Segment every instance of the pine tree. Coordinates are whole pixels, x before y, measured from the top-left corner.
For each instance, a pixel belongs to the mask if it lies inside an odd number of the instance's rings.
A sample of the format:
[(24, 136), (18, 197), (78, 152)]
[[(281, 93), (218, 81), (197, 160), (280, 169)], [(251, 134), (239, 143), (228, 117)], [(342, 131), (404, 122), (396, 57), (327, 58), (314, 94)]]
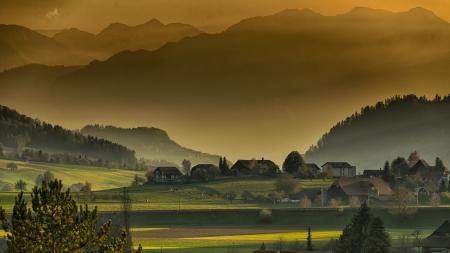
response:
[(223, 176), (227, 176), (231, 175), (231, 173), (226, 157), (223, 157), (223, 160), (221, 157), (221, 164), (219, 164), (219, 168)]
[(389, 252), (390, 242), (389, 234), (385, 231), (385, 228), (383, 222), (377, 217), (375, 218), (374, 218), (370, 225), (369, 231), (363, 245), (363, 249), (362, 252), (373, 253), (385, 253)]
[(311, 228), (312, 227), (308, 226), (308, 232), (307, 241), (307, 245), (306, 250), (309, 251), (313, 251), (312, 239), (311, 232)]
[(260, 250), (263, 251), (267, 250), (266, 249), (266, 248), (264, 241), (260, 247)]
[[(7, 219), (6, 211), (0, 207), (0, 220), (7, 235), (8, 252), (12, 253), (21, 252), (33, 253), (44, 252), (62, 253), (65, 252), (80, 253), (84, 252), (113, 253), (123, 252), (126, 240), (126, 234), (124, 233), (119, 237), (115, 237), (111, 236), (111, 221), (99, 226), (97, 220), (97, 209), (89, 210), (87, 206), (78, 208), (76, 203), (72, 198), (70, 190), (62, 191), (63, 187), (61, 181), (56, 180), (48, 182), (43, 181), (41, 187), (34, 187), (31, 196), (31, 208), (28, 207), (22, 192), (17, 195), (13, 211), (11, 222)], [(139, 252), (143, 251), (140, 246)]]
[(382, 179), (388, 183), (389, 183), (390, 186), (394, 186), (395, 184), (395, 176), (392, 172), (390, 166), (389, 161), (386, 161), (384, 167), (382, 175)]
[(438, 191), (441, 192), (447, 192), (447, 189), (449, 188), (447, 188), (445, 180), (441, 179), (439, 189)]
[(436, 157), (435, 163), (435, 167), (440, 168), (445, 168), (445, 167), (442, 161), (439, 157)]

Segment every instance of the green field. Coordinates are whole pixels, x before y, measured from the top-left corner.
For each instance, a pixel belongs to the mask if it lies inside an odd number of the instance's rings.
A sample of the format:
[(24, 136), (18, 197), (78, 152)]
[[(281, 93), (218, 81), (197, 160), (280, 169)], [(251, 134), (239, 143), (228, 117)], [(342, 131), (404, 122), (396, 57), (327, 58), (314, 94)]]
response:
[(14, 161), (18, 166), (18, 170), (13, 172), (6, 169), (6, 164), (12, 161), (4, 160), (0, 160), (0, 184), (15, 184), (20, 179), (26, 182), (29, 190), (35, 185), (35, 180), (38, 175), (42, 174), (47, 170), (52, 172), (56, 178), (61, 179), (66, 186), (70, 186), (71, 184), (88, 182), (91, 183), (94, 190), (101, 190), (129, 186), (135, 174), (144, 175), (144, 172), (140, 171), (135, 171), (116, 169), (111, 169), (100, 167), (96, 167), (72, 165), (68, 165), (36, 163), (23, 162), (19, 161)]

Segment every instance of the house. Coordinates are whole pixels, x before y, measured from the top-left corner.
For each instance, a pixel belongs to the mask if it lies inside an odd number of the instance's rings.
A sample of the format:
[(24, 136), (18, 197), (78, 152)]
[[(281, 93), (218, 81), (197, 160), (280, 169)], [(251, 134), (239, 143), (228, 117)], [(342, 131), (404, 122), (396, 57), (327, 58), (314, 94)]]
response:
[(378, 177), (340, 177), (328, 188), (327, 195), (328, 199), (333, 199), (345, 201), (349, 201), (353, 197), (357, 197), (361, 201), (369, 199), (374, 199), (382, 201), (389, 199), (392, 196), (393, 192), (391, 188), (387, 182)]
[(429, 236), (422, 241), (422, 246), (424, 250), (425, 253), (438, 252), (445, 253), (449, 253), (450, 251), (450, 221), (447, 220), (436, 230)]
[(419, 161), (414, 164), (415, 165), (411, 167), (409, 171), (409, 176), (412, 177), (423, 180), (429, 180), (433, 182), (440, 182), (441, 179), (445, 176), (447, 172), (445, 167), (431, 166), (425, 161), (425, 160), (421, 159)]
[(322, 172), (326, 174), (329, 173), (335, 178), (342, 177), (351, 177), (356, 176), (356, 167), (349, 164), (350, 163), (344, 162), (326, 162), (322, 167)]
[(261, 160), (254, 160), (256, 159), (248, 160), (239, 160), (233, 165), (231, 169), (232, 173), (236, 174), (237, 175), (259, 175), (270, 176), (275, 175), (281, 173), (280, 168), (273, 161), (262, 158)]
[(182, 173), (175, 167), (157, 167), (154, 172), (154, 176), (153, 180), (156, 182), (179, 182), (181, 179)]
[(202, 181), (208, 181), (214, 179), (219, 176), (221, 175), (220, 169), (215, 165), (211, 164), (198, 164), (191, 169), (191, 173), (189, 174), (193, 177), (191, 178)]
[(383, 173), (383, 170), (381, 169), (377, 169), (379, 170), (364, 170), (363, 172), (363, 176), (366, 177), (381, 177)]
[(321, 169), (317, 164), (313, 163), (306, 163), (306, 167), (308, 171), (312, 172), (314, 176), (318, 176), (321, 171)]

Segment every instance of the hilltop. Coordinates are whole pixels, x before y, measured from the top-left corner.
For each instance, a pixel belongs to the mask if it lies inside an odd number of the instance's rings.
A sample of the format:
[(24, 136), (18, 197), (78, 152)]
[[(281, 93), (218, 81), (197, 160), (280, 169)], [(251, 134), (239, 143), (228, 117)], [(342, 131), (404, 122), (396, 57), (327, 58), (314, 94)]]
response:
[(357, 165), (360, 169), (369, 168), (378, 168), (383, 166), (384, 161), (390, 161), (399, 156), (407, 157), (413, 151), (417, 151), (422, 158), (434, 165), (435, 157), (439, 157), (445, 162), (450, 162), (450, 111), (450, 95), (442, 98), (438, 97), (431, 100), (413, 95), (392, 97), (383, 102), (379, 101), (376, 105), (363, 107), (360, 112), (352, 115), (335, 125), (317, 143), (306, 152), (306, 160), (322, 163), (326, 161), (348, 161)]
[[(134, 168), (137, 163), (135, 156), (135, 152), (125, 147), (106, 140), (95, 137), (82, 135), (63, 128), (57, 125), (53, 125), (36, 119), (31, 118), (7, 107), (0, 105), (0, 148), (13, 150), (13, 156), (21, 156), (24, 151), (28, 148), (42, 151), (45, 153), (62, 153), (76, 156), (87, 157), (85, 159), (107, 161), (112, 166)], [(41, 152), (39, 156), (45, 156)]]
[(220, 156), (204, 153), (183, 147), (171, 139), (166, 131), (156, 128), (148, 128), (144, 127), (124, 129), (112, 126), (86, 125), (81, 131), (82, 134), (109, 140), (113, 142), (118, 143), (136, 151), (137, 156), (152, 160), (166, 161), (180, 166), (182, 161), (186, 159), (190, 160), (193, 165), (204, 163), (218, 164)]

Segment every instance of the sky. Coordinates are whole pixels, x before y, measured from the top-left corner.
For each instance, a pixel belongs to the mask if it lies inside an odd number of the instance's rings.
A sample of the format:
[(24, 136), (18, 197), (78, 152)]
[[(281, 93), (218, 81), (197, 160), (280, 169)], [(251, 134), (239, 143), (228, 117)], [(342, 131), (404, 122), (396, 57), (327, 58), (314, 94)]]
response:
[[(320, 98), (300, 98), (306, 101), (300, 105), (273, 101), (271, 108), (239, 108), (240, 117), (219, 113), (215, 116), (199, 113), (193, 113), (176, 103), (161, 110), (139, 110), (139, 105), (120, 104), (114, 110), (109, 107), (103, 109), (101, 104), (93, 110), (75, 105), (71, 108), (45, 107), (11, 98), (0, 102), (30, 116), (73, 129), (80, 128), (87, 124), (99, 123), (127, 127), (145, 126), (163, 128), (177, 142), (187, 147), (214, 154), (226, 155), (232, 160), (264, 157), (281, 163), (286, 154), (293, 150), (305, 151), (336, 123), (367, 105), (371, 105), (395, 94), (415, 93), (432, 97), (437, 93), (443, 95), (448, 94), (448, 87), (441, 86), (440, 90), (418, 84), (414, 89), (409, 91), (401, 90), (377, 91), (363, 97), (354, 94), (346, 98), (346, 102), (335, 106), (336, 100)], [(156, 18), (165, 23), (180, 22), (191, 24), (206, 32), (217, 33), (245, 18), (261, 15), (268, 15), (290, 8), (308, 8), (325, 15), (344, 13), (357, 6), (362, 6), (397, 11), (403, 11), (419, 6), (429, 9), (446, 20), (450, 20), (450, 0), (380, 0), (376, 1), (358, 0), (228, 0), (66, 0), (0, 0), (0, 23), (23, 25), (35, 29), (61, 29), (74, 27), (91, 32), (98, 32), (109, 24), (116, 22), (134, 25)], [(272, 117), (269, 123), (256, 129), (251, 119), (268, 112)], [(230, 119), (225, 123), (214, 117)], [(305, 119), (306, 124), (297, 120), (299, 116)], [(318, 103), (328, 106), (314, 107)], [(299, 109), (306, 114), (299, 115)], [(217, 124), (222, 124), (219, 132)], [(307, 125), (301, 129), (300, 124)]]
[(109, 24), (115, 22), (119, 22), (134, 25), (143, 23), (153, 18), (157, 18), (165, 23), (180, 22), (191, 24), (206, 32), (219, 32), (231, 25), (245, 18), (260, 15), (269, 15), (284, 9), (295, 8), (309, 8), (325, 15), (333, 15), (346, 12), (356, 6), (360, 6), (398, 11), (403, 11), (415, 7), (420, 6), (431, 10), (444, 19), (450, 20), (450, 1), (444, 0), (361, 0), (233, 0), (106, 0), (0, 0), (0, 23), (12, 23), (26, 26), (35, 29), (61, 29), (74, 27), (94, 33), (98, 32)]

